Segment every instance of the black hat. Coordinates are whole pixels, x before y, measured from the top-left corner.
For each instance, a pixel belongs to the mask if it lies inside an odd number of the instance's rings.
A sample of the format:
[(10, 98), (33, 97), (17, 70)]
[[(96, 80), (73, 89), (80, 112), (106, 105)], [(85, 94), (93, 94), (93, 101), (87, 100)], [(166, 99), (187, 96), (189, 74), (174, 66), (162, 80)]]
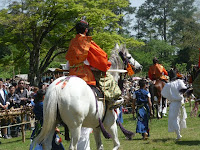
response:
[(153, 61), (154, 64), (158, 63), (158, 61), (157, 57), (155, 57), (154, 56)]

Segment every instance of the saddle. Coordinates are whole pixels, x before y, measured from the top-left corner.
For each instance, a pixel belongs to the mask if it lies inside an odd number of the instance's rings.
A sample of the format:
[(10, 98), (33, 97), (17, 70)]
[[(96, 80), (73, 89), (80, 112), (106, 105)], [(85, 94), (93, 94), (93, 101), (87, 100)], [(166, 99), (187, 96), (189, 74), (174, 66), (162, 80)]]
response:
[(103, 101), (104, 97), (103, 91), (98, 87), (93, 85), (89, 85), (93, 92), (98, 101)]

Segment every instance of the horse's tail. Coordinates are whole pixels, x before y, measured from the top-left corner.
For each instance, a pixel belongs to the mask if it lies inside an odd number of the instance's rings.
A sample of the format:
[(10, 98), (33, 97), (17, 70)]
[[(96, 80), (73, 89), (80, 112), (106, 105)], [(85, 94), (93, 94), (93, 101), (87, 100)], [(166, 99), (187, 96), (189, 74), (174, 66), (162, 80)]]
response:
[(59, 86), (53, 85), (49, 86), (49, 87), (45, 96), (43, 108), (43, 126), (41, 131), (37, 137), (34, 139), (35, 143), (40, 143), (46, 140), (53, 129), (55, 131), (56, 122), (57, 114), (58, 105), (59, 95)]

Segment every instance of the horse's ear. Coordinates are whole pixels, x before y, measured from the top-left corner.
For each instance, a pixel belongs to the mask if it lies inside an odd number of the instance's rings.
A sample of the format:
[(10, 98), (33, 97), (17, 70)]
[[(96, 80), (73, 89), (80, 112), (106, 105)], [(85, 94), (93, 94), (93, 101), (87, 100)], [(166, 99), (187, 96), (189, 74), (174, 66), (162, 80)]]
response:
[(115, 44), (115, 49), (116, 51), (120, 51), (120, 48), (118, 43)]
[(122, 44), (120, 48), (124, 55), (126, 52), (126, 45), (124, 44)]
[(119, 44), (117, 42), (115, 45), (116, 50), (117, 49), (119, 49)]
[(120, 51), (123, 53), (124, 53), (123, 44), (121, 44), (119, 50)]

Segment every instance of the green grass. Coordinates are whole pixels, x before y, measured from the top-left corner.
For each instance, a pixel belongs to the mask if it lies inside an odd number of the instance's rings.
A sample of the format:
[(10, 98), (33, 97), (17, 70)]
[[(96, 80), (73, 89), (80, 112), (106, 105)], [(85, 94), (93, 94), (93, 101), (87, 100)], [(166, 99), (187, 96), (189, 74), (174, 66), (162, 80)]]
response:
[[(136, 134), (136, 136), (132, 139), (134, 140), (126, 140), (126, 139), (120, 129), (118, 129), (119, 138), (121, 145), (120, 150), (199, 150), (200, 148), (200, 118), (196, 117), (196, 118), (192, 117), (192, 119), (189, 115), (189, 109), (188, 103), (186, 106), (188, 115), (187, 122), (187, 128), (182, 130), (181, 132), (182, 136), (183, 136), (181, 140), (177, 141), (175, 141), (176, 136), (175, 133), (169, 133), (168, 130), (168, 119), (169, 118), (165, 117), (159, 120), (155, 119), (152, 119), (150, 123), (150, 137), (147, 141), (141, 140), (141, 136), (140, 134)], [(7, 140), (1, 139), (2, 144), (0, 146), (0, 150), (27, 150), (29, 149), (30, 139), (29, 139), (31, 132), (27, 130), (26, 135), (26, 141), (24, 144), (21, 140), (21, 137), (9, 139)], [(132, 119), (132, 115), (128, 114), (123, 114), (124, 120), (123, 126), (128, 130), (136, 132), (135, 131), (136, 127), (136, 123), (137, 122)], [(112, 140), (108, 140), (102, 137), (102, 141), (104, 145), (104, 149), (106, 150), (110, 150), (114, 147), (113, 146)], [(95, 142), (92, 133), (90, 137), (91, 141), (91, 149), (94, 150), (96, 149)], [(63, 143), (65, 147), (67, 150), (69, 146), (69, 142), (64, 141)], [(63, 128), (61, 128), (61, 131), (63, 131)], [(61, 139), (64, 139), (63, 135)]]

